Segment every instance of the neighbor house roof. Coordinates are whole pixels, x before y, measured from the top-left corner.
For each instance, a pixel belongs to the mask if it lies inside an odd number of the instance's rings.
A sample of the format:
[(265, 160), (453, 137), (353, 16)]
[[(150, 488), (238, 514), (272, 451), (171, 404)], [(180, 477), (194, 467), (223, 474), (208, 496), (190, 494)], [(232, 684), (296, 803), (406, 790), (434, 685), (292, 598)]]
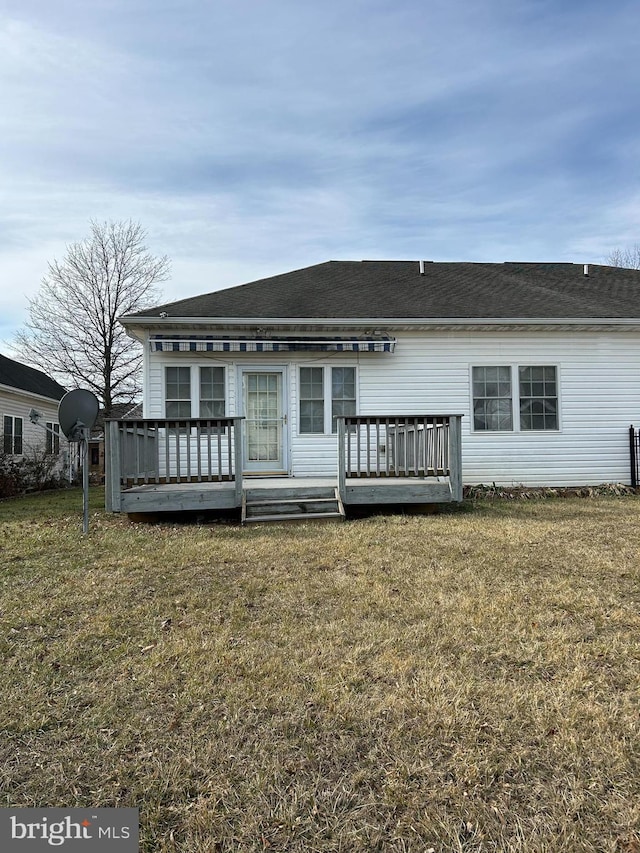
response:
[(257, 320), (305, 318), (433, 319), (594, 318), (640, 318), (640, 271), (614, 267), (565, 263), (465, 263), (402, 261), (331, 261), (234, 287), (170, 303), (123, 318), (130, 323), (166, 317), (166, 324), (176, 318), (253, 318)]
[[(127, 402), (129, 403), (117, 403), (113, 404), (108, 419), (130, 420), (135, 419), (142, 419), (143, 415), (143, 408), (141, 403)], [(95, 440), (103, 438), (105, 427), (105, 414), (104, 409), (100, 408), (95, 423), (91, 430), (91, 439)]]
[(0, 385), (8, 386), (44, 397), (56, 400), (60, 400), (66, 392), (62, 386), (41, 371), (0, 355)]

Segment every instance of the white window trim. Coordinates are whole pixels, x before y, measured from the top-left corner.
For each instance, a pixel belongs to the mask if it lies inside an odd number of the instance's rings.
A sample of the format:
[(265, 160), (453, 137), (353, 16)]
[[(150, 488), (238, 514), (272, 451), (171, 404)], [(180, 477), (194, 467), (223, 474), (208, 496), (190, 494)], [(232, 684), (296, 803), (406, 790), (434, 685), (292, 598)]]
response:
[[(168, 418), (167, 411), (167, 402), (175, 402), (173, 399), (169, 401), (167, 398), (167, 368), (189, 368), (190, 372), (189, 378), (191, 412), (189, 418), (194, 418), (193, 391), (193, 374), (192, 365), (187, 365), (173, 362), (175, 363), (165, 363), (162, 368), (162, 394), (163, 416), (164, 418)], [(176, 420), (176, 418), (171, 418), (172, 420)]]
[[(5, 418), (11, 418), (12, 422), (12, 432), (11, 436), (12, 446), (12, 451), (7, 455), (19, 457), (24, 456), (25, 442), (25, 420), (22, 415), (3, 414), (1, 423), (2, 445), (0, 445), (0, 449), (4, 452), (4, 424)], [(20, 453), (13, 452), (13, 448), (15, 447), (15, 436), (16, 438), (15, 424), (16, 420), (21, 420), (21, 437), (22, 449)]]
[[(223, 373), (223, 383), (224, 391), (222, 399), (224, 403), (224, 410), (225, 414), (219, 417), (228, 417), (229, 407), (228, 372), (225, 365), (208, 363), (200, 363), (195, 366), (197, 369), (191, 373), (195, 373), (195, 383), (197, 387), (195, 399), (198, 402), (196, 408), (198, 412), (198, 417), (202, 417), (200, 410), (201, 401), (200, 396), (200, 387), (201, 369), (213, 367), (222, 369)], [(192, 374), (192, 393), (194, 381)], [(213, 417), (210, 419), (214, 420), (217, 419)]]
[[(297, 434), (303, 438), (324, 435), (326, 434), (327, 414), (327, 401), (326, 397), (327, 389), (327, 369), (325, 364), (315, 364), (302, 364), (298, 365), (297, 372), (296, 416), (297, 418)], [(303, 432), (301, 429), (301, 404), (302, 400), (301, 389), (301, 373), (302, 369), (319, 369), (323, 371), (322, 376), (323, 428), (321, 432)]]
[(164, 413), (163, 417), (167, 418), (166, 412), (167, 396), (167, 377), (166, 368), (171, 367), (180, 367), (189, 368), (190, 372), (190, 396), (191, 412), (190, 419), (200, 419), (200, 368), (213, 366), (222, 368), (224, 372), (224, 395), (225, 413), (224, 417), (229, 417), (230, 406), (229, 401), (229, 365), (225, 364), (212, 364), (209, 362), (199, 362), (195, 364), (182, 364), (176, 360), (175, 362), (165, 363), (162, 366), (162, 404)]
[[(355, 389), (355, 398), (356, 412), (358, 412), (360, 396), (359, 389), (359, 374), (358, 365), (344, 361), (337, 362), (333, 361), (329, 363), (316, 363), (298, 364), (296, 378), (296, 434), (303, 438), (310, 438), (322, 436), (333, 436), (337, 435), (332, 430), (332, 378), (331, 369), (348, 367), (354, 369)], [(301, 386), (300, 369), (310, 367), (323, 368), (324, 412), (324, 427), (323, 432), (301, 432), (300, 407), (301, 397), (300, 390)]]
[[(51, 455), (60, 455), (61, 446), (60, 442), (61, 434), (59, 423), (54, 421), (50, 422), (44, 422), (47, 429), (45, 444), (46, 449), (49, 440), (51, 444), (51, 451), (45, 451)], [(58, 449), (55, 448), (56, 442), (58, 445)], [(49, 428), (51, 428), (51, 432), (49, 432)]]
[[(541, 435), (556, 435), (562, 431), (562, 410), (561, 401), (562, 397), (560, 365), (556, 362), (550, 361), (533, 360), (516, 362), (509, 362), (487, 359), (469, 364), (469, 392), (470, 400), (469, 405), (471, 432), (476, 435), (506, 435), (515, 434), (532, 436)], [(512, 430), (481, 430), (475, 428), (473, 381), (473, 367), (509, 367), (511, 376)], [(522, 430), (520, 423), (520, 392), (519, 371), (520, 367), (554, 367), (556, 372), (556, 385), (558, 409), (557, 413), (558, 425), (556, 429), (536, 430)]]

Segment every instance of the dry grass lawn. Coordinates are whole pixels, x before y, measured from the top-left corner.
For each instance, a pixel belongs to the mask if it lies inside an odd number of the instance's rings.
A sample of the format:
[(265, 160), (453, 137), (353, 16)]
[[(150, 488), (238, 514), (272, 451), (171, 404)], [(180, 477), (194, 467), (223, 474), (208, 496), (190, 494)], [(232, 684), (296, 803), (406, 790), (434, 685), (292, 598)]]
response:
[(142, 850), (193, 853), (209, 851), (345, 851), (490, 851), (640, 853), (640, 560), (640, 498), (610, 497), (477, 503), (468, 512), (378, 517), (328, 526), (145, 525), (102, 513), (100, 492), (94, 493), (90, 536), (81, 536), (81, 499), (77, 492), (0, 503), (0, 729), (2, 806), (139, 806)]

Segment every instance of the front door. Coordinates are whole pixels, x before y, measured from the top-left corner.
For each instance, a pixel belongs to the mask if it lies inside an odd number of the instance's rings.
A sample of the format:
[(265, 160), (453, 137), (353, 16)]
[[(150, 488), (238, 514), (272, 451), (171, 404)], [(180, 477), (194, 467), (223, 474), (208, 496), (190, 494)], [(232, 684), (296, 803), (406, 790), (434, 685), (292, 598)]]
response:
[(284, 370), (259, 370), (243, 369), (242, 375), (243, 406), (245, 419), (243, 425), (243, 471), (248, 474), (267, 473), (281, 474), (286, 472), (285, 450), (286, 424), (286, 416), (284, 408)]

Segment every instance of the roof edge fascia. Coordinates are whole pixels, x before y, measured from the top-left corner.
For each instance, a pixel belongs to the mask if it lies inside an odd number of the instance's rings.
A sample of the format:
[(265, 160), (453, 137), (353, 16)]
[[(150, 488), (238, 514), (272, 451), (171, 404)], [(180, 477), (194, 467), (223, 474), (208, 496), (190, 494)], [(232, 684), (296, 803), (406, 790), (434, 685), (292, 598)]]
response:
[(61, 399), (47, 396), (19, 387), (0, 383), (0, 392), (8, 392), (25, 395), (58, 405)]
[(398, 318), (371, 317), (367, 318), (303, 318), (229, 317), (176, 317), (125, 317), (119, 318), (122, 324), (131, 328), (137, 327), (214, 326), (222, 328), (268, 326), (284, 327), (293, 326), (354, 327), (352, 326), (394, 328), (392, 327), (465, 326), (473, 327), (510, 326), (564, 326), (568, 325), (595, 326), (640, 326), (640, 318), (593, 317), (537, 318), (500, 317), (482, 318), (478, 317)]

